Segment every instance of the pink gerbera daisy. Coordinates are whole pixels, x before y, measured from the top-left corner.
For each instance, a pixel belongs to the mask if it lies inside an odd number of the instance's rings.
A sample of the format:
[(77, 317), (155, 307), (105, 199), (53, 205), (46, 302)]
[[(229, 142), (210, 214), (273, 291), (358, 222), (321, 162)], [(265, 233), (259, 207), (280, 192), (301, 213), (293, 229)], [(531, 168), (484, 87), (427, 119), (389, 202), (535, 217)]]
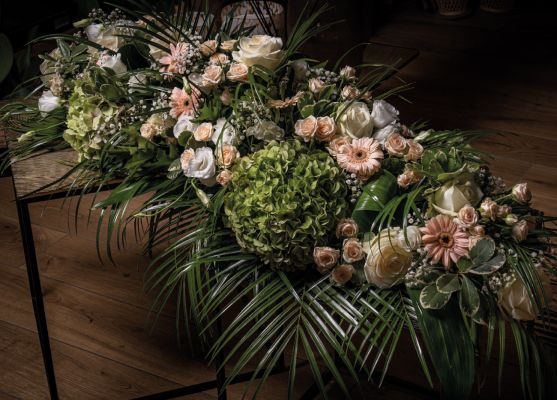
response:
[(381, 166), (381, 161), (384, 157), (379, 142), (372, 138), (364, 137), (366, 138), (355, 139), (350, 143), (345, 144), (340, 147), (336, 155), (337, 161), (340, 166), (347, 171), (356, 174), (358, 178), (365, 181), (377, 172)]
[(160, 70), (161, 72), (176, 73), (183, 73), (185, 70), (186, 58), (189, 47), (187, 43), (179, 42), (175, 45), (171, 44), (170, 47), (170, 54), (160, 58), (159, 62), (164, 65)]
[(177, 118), (182, 115), (186, 115), (191, 117), (195, 116), (195, 114), (199, 101), (199, 94), (194, 88), (191, 94), (188, 94), (184, 89), (180, 89), (176, 87), (172, 91), (170, 98), (170, 103), (171, 107), (170, 114), (172, 117)]
[(434, 217), (427, 222), (426, 226), (420, 229), (422, 236), (422, 241), (429, 256), (436, 263), (440, 261), (448, 269), (453, 261), (455, 264), (459, 258), (468, 254), (469, 242), (469, 236), (467, 232), (459, 229), (458, 225), (453, 222), (453, 218), (441, 214)]

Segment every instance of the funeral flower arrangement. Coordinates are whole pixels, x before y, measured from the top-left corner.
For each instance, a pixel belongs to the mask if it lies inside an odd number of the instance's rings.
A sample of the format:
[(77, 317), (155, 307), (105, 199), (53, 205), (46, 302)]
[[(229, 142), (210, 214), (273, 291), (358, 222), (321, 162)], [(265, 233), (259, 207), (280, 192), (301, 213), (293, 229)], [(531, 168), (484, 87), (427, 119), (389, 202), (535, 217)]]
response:
[[(433, 382), (432, 365), (447, 398), (467, 398), (487, 368), (503, 368), (506, 330), (512, 332), (519, 354), (520, 372), (526, 396), (543, 396), (543, 353), (530, 321), (542, 317), (550, 294), (547, 282), (555, 261), (551, 240), (555, 234), (554, 219), (530, 207), (532, 196), (525, 182), (509, 188), (487, 168), (486, 156), (469, 145), (481, 132), (424, 129), (421, 125), (403, 125), (395, 107), (385, 99), (396, 96), (403, 87), (381, 93), (380, 83), (393, 71), (388, 67), (355, 67), (306, 59), (298, 48), (328, 26), (316, 23), (327, 7), (302, 15), (287, 39), (250, 33), (250, 28), (224, 21), (218, 26), (210, 14), (182, 5), (165, 11), (136, 0), (108, 14), (95, 9), (74, 35), (51, 35), (58, 46), (42, 57), (38, 102), (14, 102), (2, 110), (3, 119), (23, 134), (5, 159), (5, 165), (47, 150), (74, 149), (80, 157), (64, 178), (84, 194), (119, 182), (108, 197), (91, 205), (102, 210), (100, 223), (108, 219), (108, 233), (120, 243), (129, 222), (146, 222), (146, 252), (155, 255), (147, 276), (147, 287), (161, 292), (153, 309), (160, 310), (168, 300), (178, 301), (178, 322), (193, 347), (188, 327), (194, 325), (210, 360), (226, 348), (225, 363), (232, 363), (228, 382), (252, 362), (263, 375), (262, 384), (284, 352), (288, 351), (290, 391), (295, 380), (297, 359), (305, 356), (321, 389), (326, 392), (319, 367), (328, 368), (342, 390), (349, 395), (341, 370), (356, 378), (377, 376), (381, 384), (402, 335), (410, 337), (428, 381)], [(478, 356), (488, 363), (495, 343), (499, 343), (499, 365), (479, 367)], [(125, 213), (132, 199), (148, 194), (148, 198), (133, 213)], [(218, 318), (233, 313), (223, 331), (216, 329)]]

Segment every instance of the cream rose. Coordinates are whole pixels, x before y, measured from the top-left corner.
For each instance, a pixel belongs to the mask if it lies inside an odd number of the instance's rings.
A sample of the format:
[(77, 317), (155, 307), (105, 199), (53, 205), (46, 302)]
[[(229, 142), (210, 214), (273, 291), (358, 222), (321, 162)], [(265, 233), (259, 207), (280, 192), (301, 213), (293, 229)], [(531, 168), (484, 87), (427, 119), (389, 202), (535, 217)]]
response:
[(223, 170), (217, 175), (216, 179), (217, 183), (221, 185), (222, 186), (227, 186), (231, 180), (232, 178), (232, 173), (230, 170), (226, 169), (224, 170)]
[(313, 78), (308, 81), (308, 85), (309, 91), (315, 94), (319, 93), (323, 90), (325, 86), (323, 81), (319, 79), (315, 78)]
[(194, 132), (194, 136), (195, 140), (200, 141), (207, 141), (211, 140), (214, 133), (214, 129), (212, 124), (209, 122), (205, 122), (203, 123), (202, 123), (196, 128)]
[(492, 220), (495, 220), (498, 214), (498, 204), (490, 198), (487, 198), (481, 203), (480, 208), (480, 212), (482, 217), (488, 218)]
[(335, 283), (339, 285), (343, 285), (351, 280), (354, 272), (354, 267), (349, 264), (343, 264), (336, 266), (333, 270), (331, 274), (331, 280)]
[(230, 91), (226, 88), (225, 88), (221, 94), (220, 97), (220, 99), (223, 104), (228, 106), (229, 105), (232, 103), (233, 97)]
[(518, 242), (520, 242), (526, 240), (527, 236), (528, 236), (529, 228), (526, 220), (521, 220), (515, 224), (512, 228), (512, 235), (514, 239)]
[(408, 149), (408, 144), (406, 139), (397, 133), (391, 133), (385, 142), (385, 148), (390, 155), (397, 156), (401, 157), (405, 155)]
[(214, 151), (217, 156), (217, 160), (218, 164), (224, 167), (229, 167), (233, 164), (236, 159), (240, 157), (240, 153), (235, 146), (229, 144), (225, 144), (220, 146)]
[(498, 213), (498, 217), (503, 218), (512, 213), (512, 208), (510, 205), (504, 204), (500, 206), (499, 205)]
[(101, 24), (92, 24), (83, 29), (85, 33), (89, 40), (113, 51), (117, 51), (124, 43), (124, 38), (117, 36), (117, 28), (111, 27), (106, 28)]
[(433, 199), (433, 206), (436, 211), (440, 213), (455, 216), (462, 207), (468, 204), (476, 206), (483, 196), (483, 193), (475, 181), (473, 174), (469, 173), (462, 173), (456, 178), (447, 182), (435, 192)]
[(424, 150), (422, 145), (417, 142), (413, 140), (407, 140), (408, 146), (408, 148), (406, 153), (403, 158), (407, 161), (418, 161), (421, 157), (423, 153)]
[(372, 135), (374, 125), (372, 117), (366, 104), (365, 103), (356, 101), (351, 104), (349, 103), (344, 103), (340, 109), (340, 116), (338, 119), (338, 130), (341, 135), (348, 136), (352, 138), (357, 138), (368, 137)]
[(512, 282), (501, 289), (498, 294), (498, 300), (501, 307), (508, 315), (514, 319), (521, 320), (533, 320), (536, 318), (537, 314), (535, 307), (532, 303), (529, 296), (528, 290), (520, 279), (516, 278)]
[(181, 167), (185, 175), (189, 168), (189, 164), (195, 154), (194, 150), (190, 148), (184, 150), (180, 157)]
[(156, 135), (158, 131), (157, 126), (151, 123), (147, 122), (140, 127), (140, 132), (141, 136), (147, 140), (152, 141)]
[(222, 65), (229, 63), (229, 59), (227, 55), (223, 53), (216, 53), (212, 55), (211, 55), (209, 59), (209, 62), (213, 64)]
[(415, 183), (419, 182), (422, 177), (422, 176), (419, 172), (411, 170), (407, 170), (400, 174), (397, 178), (397, 183), (400, 187), (405, 188)]
[(339, 153), (340, 149), (343, 145), (349, 144), (351, 140), (351, 138), (343, 136), (335, 135), (327, 145), (327, 150), (334, 158)]
[(341, 98), (344, 100), (351, 100), (355, 99), (360, 95), (360, 91), (356, 87), (350, 85), (344, 86), (341, 92)]
[(315, 133), (315, 137), (320, 141), (327, 142), (331, 140), (335, 134), (336, 130), (336, 126), (333, 118), (328, 116), (323, 117), (317, 117), (317, 129)]
[(364, 267), (364, 271), (367, 281), (372, 284), (383, 289), (391, 287), (401, 282), (410, 267), (412, 258), (412, 253), (402, 244), (396, 231), (391, 229), (383, 231), (374, 238), (370, 244), (369, 252)]
[(346, 66), (342, 68), (339, 73), (340, 77), (347, 80), (351, 80), (356, 78), (356, 69), (350, 66)]
[(361, 243), (358, 239), (354, 238), (344, 239), (343, 246), (343, 251), (342, 255), (345, 262), (351, 263), (356, 262), (364, 258), (364, 254), (363, 247)]
[(481, 236), (481, 237), (485, 236), (485, 230), (484, 226), (480, 225), (473, 226), (470, 230), (471, 233), (476, 236)]
[(48, 91), (44, 91), (38, 101), (38, 107), (39, 111), (47, 113), (52, 111), (59, 107), (61, 103), (60, 101), (60, 97), (55, 96), (49, 89)]
[(230, 66), (230, 67), (226, 75), (227, 79), (231, 81), (244, 82), (248, 80), (248, 68), (249, 67), (244, 64), (240, 63), (235, 63)]
[(458, 213), (458, 217), (455, 219), (455, 223), (460, 226), (467, 229), (472, 227), (477, 224), (479, 218), (478, 214), (475, 209), (475, 208), (469, 205), (465, 205), (460, 209)]
[(322, 274), (328, 273), (337, 263), (340, 257), (340, 251), (336, 249), (329, 247), (315, 247), (313, 254), (314, 261), (316, 265), (316, 269)]
[(358, 225), (354, 219), (350, 218), (342, 218), (338, 223), (336, 229), (336, 234), (337, 238), (346, 237), (351, 238), (349, 237), (354, 237), (358, 235), (359, 229)]
[(223, 77), (223, 72), (222, 68), (218, 65), (208, 65), (205, 69), (202, 75), (202, 81), (203, 87), (208, 89), (212, 89), (218, 85), (222, 81)]
[(259, 65), (269, 69), (274, 70), (278, 67), (282, 59), (284, 52), (281, 50), (283, 45), (281, 38), (273, 37), (265, 35), (252, 35), (254, 36), (240, 38), (238, 44), (238, 50), (233, 52), (232, 55), (235, 61), (242, 63), (248, 66)]
[(223, 41), (220, 45), (221, 50), (225, 51), (226, 52), (232, 52), (237, 41), (232, 39), (231, 40), (227, 40)]
[(373, 109), (371, 115), (373, 122), (374, 126), (378, 128), (382, 128), (388, 125), (397, 120), (399, 112), (396, 108), (389, 103), (383, 100), (375, 100), (373, 103)]
[(317, 120), (315, 116), (310, 116), (304, 119), (296, 121), (295, 126), (295, 133), (302, 138), (305, 142), (309, 142), (314, 136), (316, 132), (317, 128)]
[(207, 40), (199, 45), (199, 50), (201, 54), (205, 57), (209, 57), (215, 53), (217, 48), (217, 41), (215, 40)]
[(529, 203), (531, 201), (532, 195), (527, 185), (527, 183), (521, 183), (515, 185), (512, 190), (512, 194), (515, 200), (520, 203), (525, 204)]

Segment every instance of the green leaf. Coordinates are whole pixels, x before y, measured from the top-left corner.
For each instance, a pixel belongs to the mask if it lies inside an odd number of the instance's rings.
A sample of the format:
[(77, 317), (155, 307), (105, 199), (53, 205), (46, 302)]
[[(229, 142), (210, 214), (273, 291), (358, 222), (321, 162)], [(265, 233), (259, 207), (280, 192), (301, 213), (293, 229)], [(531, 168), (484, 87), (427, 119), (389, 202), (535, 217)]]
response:
[(459, 271), (463, 273), (468, 271), (473, 265), (472, 261), (469, 259), (465, 257), (462, 257), (458, 259), (457, 263), (457, 267)]
[(440, 309), (446, 305), (450, 299), (451, 295), (451, 292), (447, 293), (440, 292), (437, 288), (436, 283), (431, 283), (422, 289), (420, 293), (419, 300), (422, 307), (426, 309)]
[(364, 186), (363, 191), (354, 208), (352, 216), (358, 224), (362, 233), (369, 230), (375, 215), (377, 215), (393, 197), (396, 193), (397, 187), (396, 177), (387, 171), (383, 171), (383, 173), (376, 179)]
[(469, 257), (472, 261), (475, 266), (478, 266), (486, 262), (493, 257), (495, 250), (495, 242), (491, 239), (484, 238), (486, 239), (480, 239), (472, 248), (469, 252)]
[(469, 270), (469, 272), (474, 274), (481, 275), (487, 275), (491, 274), (499, 269), (504, 265), (506, 261), (506, 255), (502, 252), (498, 252), (493, 258), (485, 262), (480, 265)]
[(470, 279), (465, 276), (462, 276), (462, 288), (460, 292), (459, 301), (460, 307), (463, 313), (469, 316), (474, 316), (478, 312), (480, 305), (480, 298), (477, 289), (474, 284)]
[(12, 67), (13, 61), (13, 49), (10, 41), (5, 34), (0, 34), (0, 83), (4, 80), (9, 73)]
[(419, 290), (408, 290), (415, 306), (417, 318), (423, 340), (426, 344), (429, 354), (441, 384), (444, 398), (449, 399), (462, 400), (469, 399), (475, 379), (475, 361), (474, 346), (457, 305), (454, 301), (448, 303), (444, 310), (428, 310), (421, 307), (419, 299)]
[(449, 294), (456, 291), (460, 290), (460, 286), (461, 287), (459, 278), (457, 274), (452, 274), (448, 273), (450, 274), (445, 274), (439, 277), (436, 281), (436, 287), (439, 292)]

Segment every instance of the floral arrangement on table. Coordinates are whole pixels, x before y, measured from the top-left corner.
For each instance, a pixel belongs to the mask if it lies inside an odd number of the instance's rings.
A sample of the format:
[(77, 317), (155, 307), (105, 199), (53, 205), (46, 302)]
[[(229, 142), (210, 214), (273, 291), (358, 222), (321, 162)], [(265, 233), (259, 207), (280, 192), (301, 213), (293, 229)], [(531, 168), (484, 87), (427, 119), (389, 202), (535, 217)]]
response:
[[(291, 395), (299, 356), (307, 358), (317, 385), (326, 394), (319, 367), (326, 366), (345, 394), (350, 396), (341, 369), (357, 380), (361, 371), (382, 383), (402, 333), (410, 336), (427, 379), (432, 383), (432, 364), (447, 398), (468, 398), (480, 372), (478, 355), (488, 362), (496, 340), (499, 344), (499, 371), (504, 363), (506, 327), (510, 326), (518, 351), (525, 396), (543, 396), (544, 353), (529, 321), (542, 317), (549, 297), (548, 273), (554, 273), (553, 219), (531, 207), (531, 194), (525, 182), (509, 188), (487, 168), (485, 156), (471, 147), (469, 143), (483, 133), (457, 130), (434, 131), (400, 123), (398, 110), (384, 99), (397, 95), (405, 86), (382, 93), (377, 88), (393, 69), (343, 66), (341, 59), (333, 66), (302, 57), (298, 48), (328, 26), (316, 22), (327, 7), (302, 15), (287, 40), (267, 35), (250, 35), (249, 27), (233, 27), (224, 20), (220, 28), (208, 14), (183, 5), (164, 11), (141, 1), (131, 1), (109, 14), (95, 9), (74, 35), (51, 35), (58, 47), (42, 57), (38, 104), (14, 102), (3, 109), (3, 119), (12, 121), (22, 135), (5, 159), (5, 166), (44, 150), (75, 149), (80, 159), (65, 176), (84, 194), (116, 181), (120, 182), (107, 198), (91, 205), (102, 210), (100, 222), (108, 218), (108, 255), (112, 236), (122, 240), (129, 222), (147, 221), (146, 252), (155, 254), (147, 279), (148, 288), (160, 290), (155, 309), (176, 298), (178, 323), (193, 347), (188, 325), (194, 324), (211, 361), (226, 347), (225, 363), (232, 363), (228, 383), (253, 361), (263, 376), (256, 389), (265, 381), (286, 349), (290, 352), (289, 391)], [(149, 193), (149, 198), (130, 215), (125, 212), (133, 199)], [(218, 318), (231, 310), (235, 313), (223, 331), (216, 330)]]

